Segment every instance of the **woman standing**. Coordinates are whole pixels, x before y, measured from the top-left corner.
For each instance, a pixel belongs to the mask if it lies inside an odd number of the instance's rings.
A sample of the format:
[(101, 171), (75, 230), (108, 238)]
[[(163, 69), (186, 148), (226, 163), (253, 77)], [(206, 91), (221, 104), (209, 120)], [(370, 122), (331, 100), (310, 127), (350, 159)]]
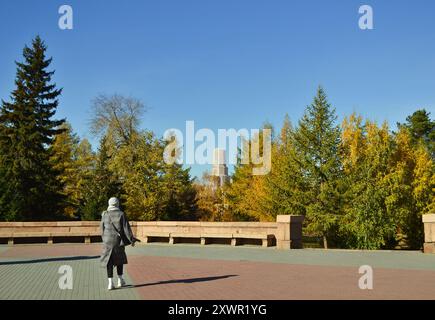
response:
[(119, 203), (118, 199), (113, 197), (109, 199), (109, 205), (107, 210), (102, 213), (101, 226), (103, 245), (103, 253), (100, 260), (102, 267), (107, 267), (108, 285), (108, 290), (114, 289), (113, 280), (113, 269), (116, 265), (118, 277), (118, 287), (121, 287), (125, 285), (125, 281), (123, 277), (123, 265), (128, 263), (125, 248), (126, 243), (134, 246), (135, 241), (137, 241), (134, 237), (127, 219), (124, 213), (119, 208)]

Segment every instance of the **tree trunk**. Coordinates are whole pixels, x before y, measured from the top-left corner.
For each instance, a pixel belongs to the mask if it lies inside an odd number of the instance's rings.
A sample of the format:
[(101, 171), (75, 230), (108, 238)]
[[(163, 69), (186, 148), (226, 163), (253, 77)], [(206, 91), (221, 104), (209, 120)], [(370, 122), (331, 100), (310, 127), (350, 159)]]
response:
[(323, 241), (324, 249), (328, 249), (328, 245), (326, 236), (323, 236)]

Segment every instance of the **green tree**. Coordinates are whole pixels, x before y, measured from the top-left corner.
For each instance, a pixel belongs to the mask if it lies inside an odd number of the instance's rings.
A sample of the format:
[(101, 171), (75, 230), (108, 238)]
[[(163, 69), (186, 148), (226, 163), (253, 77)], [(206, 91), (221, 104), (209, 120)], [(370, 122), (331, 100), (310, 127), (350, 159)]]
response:
[(121, 178), (123, 192), (122, 196), (125, 206), (126, 212), (130, 219), (145, 220), (186, 220), (193, 219), (196, 208), (196, 196), (193, 181), (190, 177), (189, 170), (184, 169), (178, 164), (166, 164), (163, 158), (166, 142), (156, 138), (152, 132), (145, 131), (132, 135), (129, 143), (121, 146), (111, 159), (111, 169)]
[(340, 183), (341, 175), (341, 161), (339, 153), (340, 139), (340, 129), (336, 124), (336, 118), (335, 111), (328, 102), (323, 88), (319, 87), (316, 95), (312, 104), (308, 106), (293, 135), (295, 152), (296, 170), (302, 174), (304, 182), (303, 187), (298, 190), (300, 199), (304, 199), (308, 227), (308, 231), (315, 233), (323, 237), (325, 249), (328, 245), (328, 238), (334, 239), (341, 211)]
[(368, 121), (362, 124), (362, 118), (354, 114), (344, 120), (343, 125), (342, 147), (344, 171), (346, 175), (345, 179), (346, 189), (344, 209), (345, 213), (340, 228), (343, 235), (344, 245), (347, 247), (363, 249), (377, 249), (393, 244), (397, 223), (394, 213), (388, 210), (387, 200), (391, 191), (388, 182), (388, 176), (393, 148), (392, 140), (386, 122), (380, 128), (375, 123)]
[(166, 142), (156, 137), (151, 131), (139, 131), (140, 118), (145, 110), (144, 104), (135, 98), (128, 98), (118, 95), (101, 95), (93, 100), (93, 117), (91, 121), (91, 128), (94, 133), (99, 134), (103, 133), (105, 137), (106, 152), (110, 158), (108, 167), (122, 184), (122, 192), (121, 196), (126, 212), (130, 219), (145, 220), (166, 220), (170, 219), (181, 220), (191, 219), (195, 217), (196, 203), (196, 194), (188, 168), (184, 170), (180, 164), (166, 164), (164, 160), (164, 153)]
[(345, 215), (342, 221), (340, 231), (342, 232), (345, 246), (353, 248), (375, 249), (384, 248), (394, 248), (397, 244), (413, 249), (419, 249), (423, 241), (423, 227), (421, 219), (422, 214), (429, 212), (434, 200), (433, 188), (434, 184), (433, 163), (426, 147), (421, 139), (414, 140), (409, 129), (401, 125), (398, 132), (392, 135), (385, 122), (381, 127), (370, 121), (363, 122), (362, 118), (354, 114), (343, 121), (342, 149), (346, 185), (348, 186), (346, 194)]
[(108, 151), (108, 147), (104, 136), (100, 142), (100, 146), (97, 155), (95, 170), (92, 171), (90, 177), (85, 180), (83, 187), (84, 195), (80, 207), (81, 220), (99, 220), (103, 211), (107, 209), (108, 201), (111, 197), (121, 198), (122, 191), (121, 187), (121, 183), (118, 176), (109, 168), (110, 158)]
[(181, 164), (174, 163), (172, 164), (166, 164), (163, 169), (164, 173), (162, 177), (162, 187), (164, 191), (164, 203), (162, 220), (193, 220), (197, 219), (197, 213), (196, 190), (193, 186), (193, 180), (190, 176), (190, 168), (183, 169)]
[(427, 147), (433, 159), (435, 159), (435, 121), (430, 119), (430, 113), (423, 109), (421, 109), (416, 111), (411, 115), (406, 118), (406, 122), (403, 124), (398, 123), (398, 127), (404, 127), (409, 130), (413, 140), (413, 144), (417, 144), (418, 140), (422, 140)]
[(58, 104), (57, 98), (61, 93), (61, 89), (56, 89), (56, 85), (50, 82), (54, 72), (47, 70), (52, 60), (46, 58), (45, 54), (47, 47), (38, 35), (33, 41), (30, 48), (26, 46), (23, 51), (24, 62), (16, 62), (17, 70), (15, 83), (16, 87), (11, 94), (11, 102), (2, 101), (0, 116), (0, 161), (2, 169), (2, 181), (5, 185), (4, 190), (0, 198), (0, 215), (6, 220), (42, 220), (55, 218), (61, 211), (62, 196), (59, 192), (58, 172), (52, 168), (50, 163), (51, 149), (55, 135), (62, 131), (58, 128), (65, 120), (53, 120)]
[(163, 154), (163, 150), (160, 147), (152, 132), (147, 131), (143, 133), (135, 133), (131, 138), (129, 142), (119, 147), (117, 152), (113, 154), (110, 164), (110, 169), (118, 175), (122, 182), (122, 187), (124, 192), (121, 197), (125, 206), (126, 212), (130, 220), (161, 220), (163, 213), (163, 201), (163, 191), (160, 183), (163, 172), (160, 158)]
[(276, 215), (281, 214), (305, 214), (304, 200), (299, 197), (303, 194), (300, 190), (306, 190), (303, 177), (300, 170), (295, 148), (293, 136), (294, 130), (287, 114), (284, 121), (279, 137), (274, 142), (272, 146), (272, 169), (269, 175), (265, 179), (266, 196), (258, 201), (263, 201), (267, 211), (271, 215), (271, 219), (275, 219)]

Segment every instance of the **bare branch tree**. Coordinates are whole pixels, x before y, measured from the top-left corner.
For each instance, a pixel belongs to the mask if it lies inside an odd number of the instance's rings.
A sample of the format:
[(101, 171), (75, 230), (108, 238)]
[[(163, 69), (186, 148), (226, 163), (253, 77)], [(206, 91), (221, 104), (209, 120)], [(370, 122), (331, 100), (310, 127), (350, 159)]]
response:
[(110, 136), (119, 145), (128, 144), (134, 133), (138, 131), (138, 129), (142, 115), (146, 112), (146, 108), (142, 102), (136, 98), (123, 96), (115, 94), (110, 96), (102, 94), (92, 100), (92, 116), (90, 120), (90, 128), (92, 133), (97, 136), (102, 135)]

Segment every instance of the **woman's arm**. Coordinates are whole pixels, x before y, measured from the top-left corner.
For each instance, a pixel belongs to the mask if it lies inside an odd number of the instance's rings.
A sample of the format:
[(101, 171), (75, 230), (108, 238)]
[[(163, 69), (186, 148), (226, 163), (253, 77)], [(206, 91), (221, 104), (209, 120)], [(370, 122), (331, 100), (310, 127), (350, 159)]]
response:
[(124, 231), (124, 234), (131, 243), (133, 246), (136, 241), (137, 241), (135, 237), (134, 236), (127, 218), (125, 214), (125, 213), (122, 214), (121, 223), (122, 227)]
[(103, 212), (102, 215), (101, 219), (100, 226), (101, 235), (103, 235), (104, 231), (104, 216), (105, 212)]

